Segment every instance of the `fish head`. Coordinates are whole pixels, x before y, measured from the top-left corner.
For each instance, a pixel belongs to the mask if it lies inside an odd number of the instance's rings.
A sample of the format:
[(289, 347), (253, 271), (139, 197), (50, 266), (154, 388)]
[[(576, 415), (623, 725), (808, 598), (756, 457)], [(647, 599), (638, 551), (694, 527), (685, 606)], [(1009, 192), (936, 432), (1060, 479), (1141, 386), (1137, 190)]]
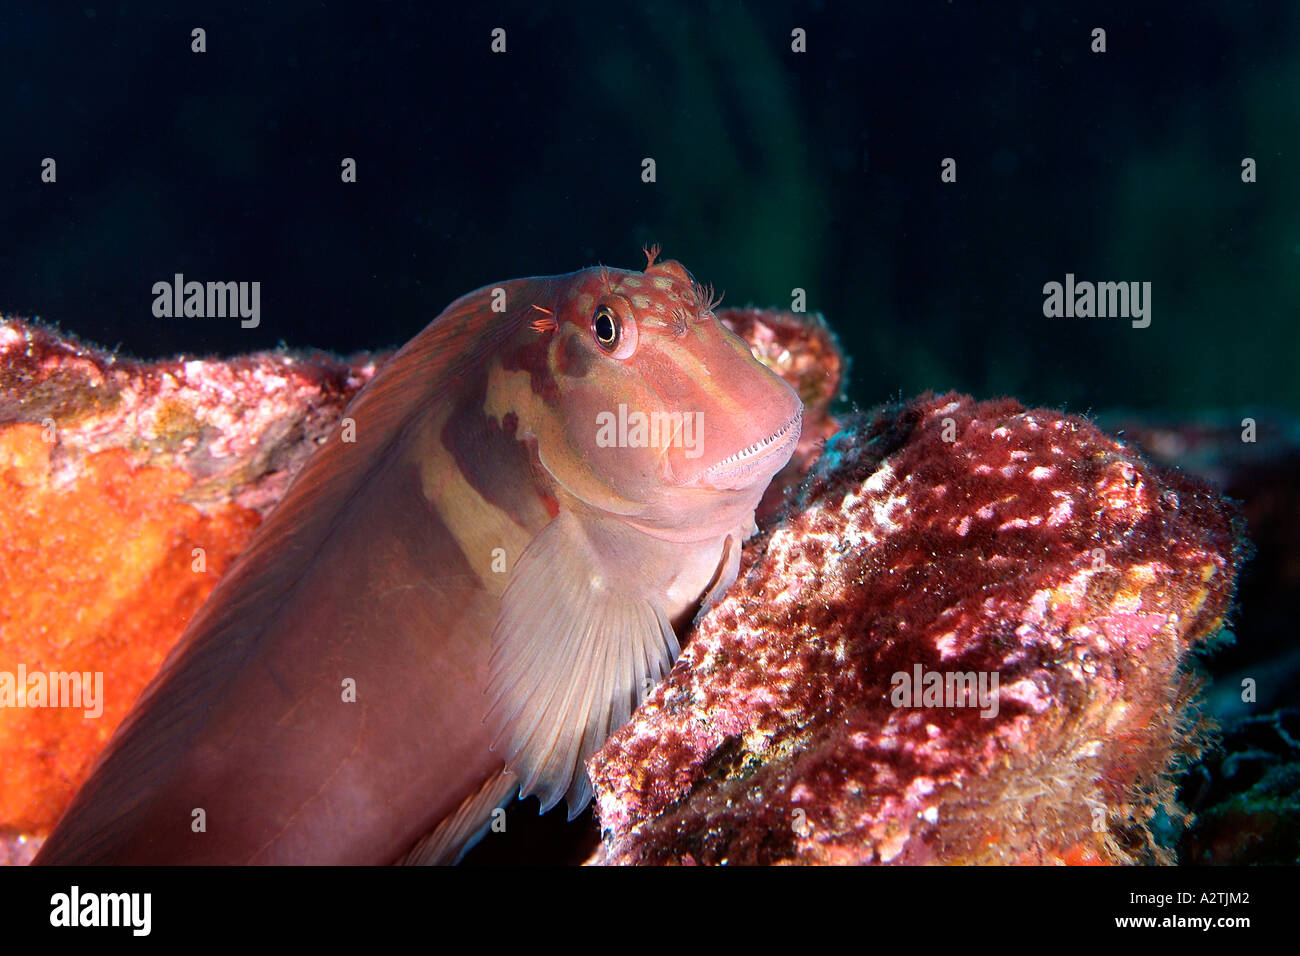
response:
[(645, 530), (682, 541), (697, 534), (701, 539), (752, 520), (752, 511), (773, 476), (787, 463), (800, 437), (802, 404), (793, 388), (754, 357), (748, 345), (720, 323), (713, 310), (718, 301), (676, 261), (655, 262), (650, 254), (644, 273), (594, 267), (557, 280), (546, 304), (532, 304), (540, 319), (527, 333), (545, 339), (545, 374), (539, 383), (545, 399), (534, 403), (525, 425), (537, 440), (539, 461), (564, 491), (591, 506), (626, 517)]

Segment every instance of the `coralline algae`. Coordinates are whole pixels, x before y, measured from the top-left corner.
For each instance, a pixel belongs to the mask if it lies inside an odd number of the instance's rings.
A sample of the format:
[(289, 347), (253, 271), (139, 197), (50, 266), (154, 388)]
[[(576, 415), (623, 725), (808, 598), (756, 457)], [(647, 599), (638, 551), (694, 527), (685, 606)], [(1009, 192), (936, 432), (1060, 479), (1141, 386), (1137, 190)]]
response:
[(599, 863), (856, 863), (1167, 862), (1171, 856), (1153, 840), (1149, 823), (1160, 808), (1172, 813), (1170, 773), (1200, 749), (1188, 655), (1218, 633), (1230, 606), (1242, 554), (1239, 519), (1215, 492), (1180, 473), (1159, 470), (1079, 417), (953, 395), (923, 397), (855, 418), (834, 438), (776, 527), (749, 545), (738, 585), (705, 617), (670, 677), (590, 762), (604, 839)]

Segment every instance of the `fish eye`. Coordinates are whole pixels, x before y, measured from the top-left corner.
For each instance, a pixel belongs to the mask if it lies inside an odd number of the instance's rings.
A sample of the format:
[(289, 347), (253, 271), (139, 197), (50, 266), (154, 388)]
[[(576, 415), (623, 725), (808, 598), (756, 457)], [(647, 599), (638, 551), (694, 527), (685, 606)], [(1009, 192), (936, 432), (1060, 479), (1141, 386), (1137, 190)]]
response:
[(601, 306), (595, 310), (592, 319), (592, 331), (598, 343), (607, 351), (612, 351), (617, 347), (620, 336), (620, 324), (613, 310), (607, 306)]

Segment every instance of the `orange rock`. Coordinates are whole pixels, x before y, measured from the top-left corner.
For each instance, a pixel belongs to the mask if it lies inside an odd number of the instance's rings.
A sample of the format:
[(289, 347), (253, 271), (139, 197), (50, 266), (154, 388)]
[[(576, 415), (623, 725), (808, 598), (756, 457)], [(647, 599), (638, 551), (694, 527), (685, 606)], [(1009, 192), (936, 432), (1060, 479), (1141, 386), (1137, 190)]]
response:
[(82, 707), (0, 706), (0, 862), (26, 863), (90, 769), (91, 764), (222, 574), (353, 396), (385, 356), (361, 354), (347, 361), (321, 353), (266, 352), (224, 360), (185, 357), (145, 363), (94, 347), (38, 323), (0, 316), (0, 583), (0, 705), (6, 679), (12, 692), (19, 673), (102, 674), (102, 713), (88, 718)]
[(0, 830), (39, 834), (49, 829), (88, 772), (94, 758), (157, 669), (193, 614), (261, 520), (257, 512), (231, 504), (216, 506), (208, 515), (179, 500), (194, 480), (180, 469), (133, 468), (126, 452), (117, 449), (88, 455), (79, 473), (64, 483), (50, 459), (54, 445), (44, 441), (41, 425), (15, 424), (0, 428), (0, 578), (8, 597), (0, 606), (0, 670), (99, 672), (103, 675), (102, 715), (87, 718), (83, 709), (60, 707), (16, 707), (0, 710), (0, 766), (4, 767), (5, 786), (0, 789)]

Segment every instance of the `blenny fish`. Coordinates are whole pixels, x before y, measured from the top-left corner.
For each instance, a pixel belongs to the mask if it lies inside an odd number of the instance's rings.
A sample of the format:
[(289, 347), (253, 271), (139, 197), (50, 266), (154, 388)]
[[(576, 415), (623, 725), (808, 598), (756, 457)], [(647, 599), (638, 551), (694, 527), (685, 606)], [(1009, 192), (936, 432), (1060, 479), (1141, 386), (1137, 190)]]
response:
[(115, 736), (36, 858), (46, 864), (215, 864), (451, 862), (485, 831), (494, 810), (517, 795), (537, 794), (544, 811), (566, 798), (572, 818), (592, 797), (584, 762), (670, 668), (686, 626), (733, 583), (758, 500), (798, 443), (803, 408), (795, 392), (716, 319), (714, 297), (676, 261), (658, 261), (653, 249), (643, 273), (602, 267), (484, 287), (457, 300), (377, 372), (209, 597)]

